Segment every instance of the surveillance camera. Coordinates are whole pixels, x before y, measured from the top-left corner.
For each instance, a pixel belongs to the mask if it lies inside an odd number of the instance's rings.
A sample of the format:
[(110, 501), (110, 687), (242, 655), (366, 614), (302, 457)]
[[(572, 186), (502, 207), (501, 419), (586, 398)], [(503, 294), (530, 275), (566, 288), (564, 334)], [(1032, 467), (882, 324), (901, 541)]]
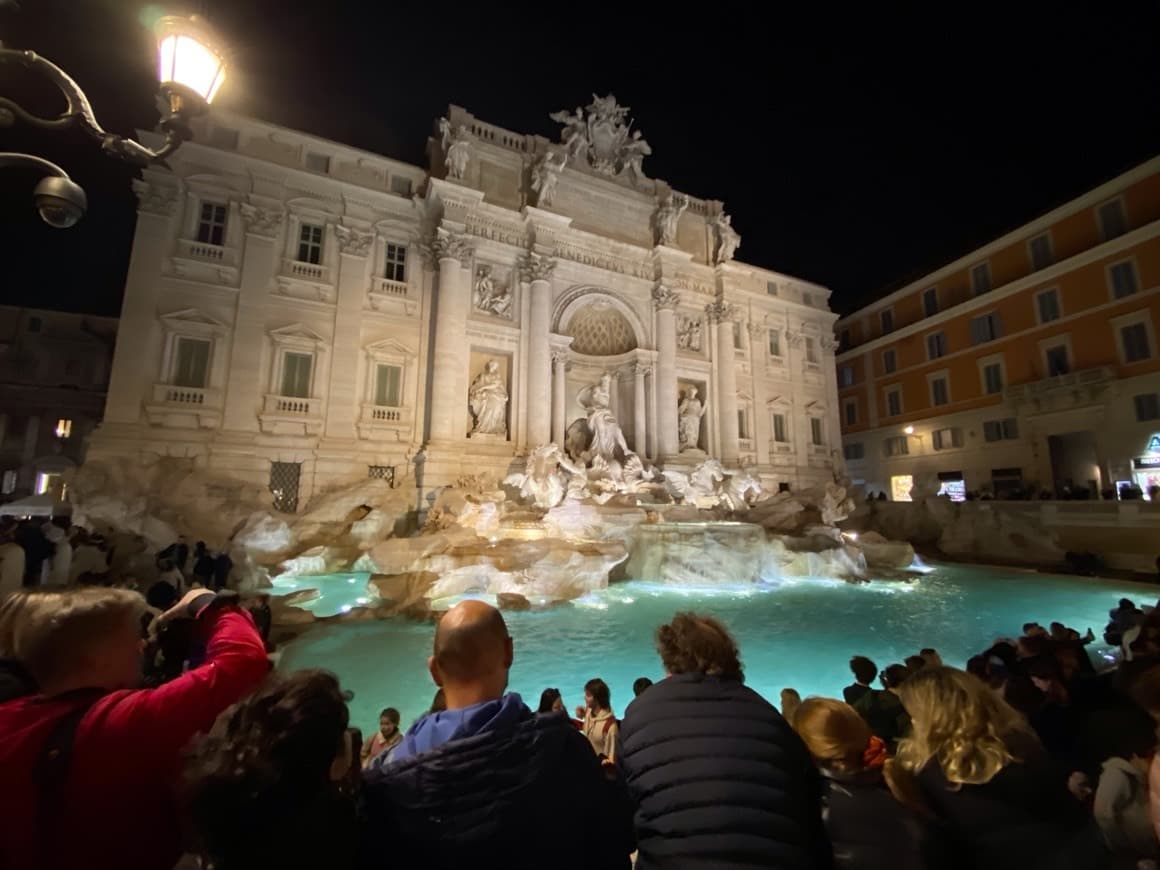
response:
[(55, 228), (67, 228), (76, 224), (84, 214), (87, 207), (87, 198), (84, 189), (66, 177), (50, 176), (42, 179), (37, 185), (33, 193), (36, 206), (41, 217), (46, 223)]

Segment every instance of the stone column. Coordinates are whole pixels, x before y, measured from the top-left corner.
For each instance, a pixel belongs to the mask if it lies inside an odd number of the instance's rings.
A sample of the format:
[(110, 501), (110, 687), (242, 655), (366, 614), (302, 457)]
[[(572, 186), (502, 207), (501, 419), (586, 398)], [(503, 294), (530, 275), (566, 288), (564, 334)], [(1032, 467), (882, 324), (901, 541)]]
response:
[(737, 409), (737, 391), (734, 347), (733, 320), (736, 315), (733, 306), (718, 301), (705, 310), (716, 323), (715, 331), (717, 340), (715, 365), (716, 371), (719, 444), (720, 460), (726, 466), (737, 466), (740, 457)]
[(650, 368), (642, 363), (638, 362), (633, 365), (634, 387), (634, 451), (641, 457), (647, 456), (647, 421), (645, 383), (645, 377)]
[(470, 260), (472, 248), (465, 238), (439, 229), (429, 248), (430, 258), (438, 263), (438, 272), (431, 375), (431, 405), (428, 441), (461, 441), (466, 437), (467, 373), (470, 349), (465, 335), (471, 295), (464, 267)]
[(266, 315), (270, 298), (270, 285), (277, 271), (280, 257), (278, 241), (284, 221), (284, 212), (279, 208), (264, 208), (246, 202), (240, 206), (245, 232), (236, 311), (226, 376), (222, 429), (256, 433), (259, 428), (258, 414), (263, 405), (263, 397), (269, 386), (269, 369), (261, 364), (267, 326)]
[(528, 329), (529, 339), (526, 369), (528, 422), (527, 437), (528, 446), (532, 449), (550, 442), (552, 419), (547, 410), (552, 407), (550, 334), (551, 278), (556, 260), (534, 253), (527, 254), (521, 267), (523, 279), (529, 283), (530, 307)]
[(139, 205), (131, 257), (123, 297), (103, 419), (105, 424), (137, 424), (141, 417), (143, 402), (151, 398), (152, 384), (161, 380), (160, 363), (160, 333), (157, 298), (163, 270), (162, 265), (172, 243), (174, 217), (180, 200), (179, 188), (150, 180), (133, 182)]
[(657, 284), (651, 292), (656, 310), (656, 339), (657, 353), (656, 387), (657, 459), (662, 461), (676, 457), (679, 453), (677, 408), (676, 339), (675, 309), (679, 303), (679, 296), (662, 284)]
[(552, 396), (552, 441), (558, 445), (563, 446), (567, 423), (566, 419), (567, 405), (566, 388), (567, 352), (562, 350), (552, 352), (552, 358), (554, 377)]
[[(325, 434), (327, 438), (354, 439), (356, 435), (356, 423), (361, 410), (361, 397), (356, 394), (360, 365), (362, 313), (368, 290), (367, 263), (375, 237), (373, 232), (336, 225), (335, 232), (340, 253), (335, 321), (326, 404)], [(375, 377), (372, 370), (367, 377)]]
[(748, 325), (753, 403), (752, 436), (758, 465), (768, 465), (770, 460), (769, 443), (772, 437), (770, 416), (766, 404), (767, 400), (764, 379), (768, 351), (767, 328), (759, 322), (751, 320)]

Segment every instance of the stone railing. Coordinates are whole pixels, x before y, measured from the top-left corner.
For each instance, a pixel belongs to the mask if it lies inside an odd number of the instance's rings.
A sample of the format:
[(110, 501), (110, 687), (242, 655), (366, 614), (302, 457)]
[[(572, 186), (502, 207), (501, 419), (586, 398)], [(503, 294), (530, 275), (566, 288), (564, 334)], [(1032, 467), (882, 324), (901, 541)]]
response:
[(531, 151), (532, 141), (531, 137), (514, 133), (484, 122), (472, 119), (466, 126), (469, 132), (481, 140), (497, 144), (503, 147), (522, 152)]
[(180, 239), (177, 243), (176, 257), (231, 267), (236, 265), (236, 253), (233, 248), (205, 243), (192, 240)]
[(409, 295), (409, 285), (405, 282), (396, 281), (380, 277), (375, 277), (372, 282), (371, 293), (391, 297), (404, 298)]
[(332, 284), (333, 280), (330, 269), (325, 265), (308, 263), (292, 259), (286, 259), (283, 263), (283, 275), (293, 279), (323, 284)]
[(1061, 389), (1070, 389), (1095, 386), (1112, 382), (1116, 378), (1114, 368), (1107, 366), (1081, 370), (1026, 383), (1008, 386), (1005, 391), (1005, 399), (1014, 401), (1039, 397)]
[(409, 429), (412, 425), (413, 413), (411, 408), (407, 407), (377, 405), (365, 402), (361, 407), (358, 429), (360, 437), (366, 439), (374, 438), (376, 434), (389, 430)]
[(220, 403), (220, 391), (207, 388), (190, 387), (165, 384), (154, 384), (152, 401), (156, 403), (163, 403), (180, 405), (217, 407)]
[(258, 416), (262, 431), (273, 434), (318, 434), (323, 427), (322, 408), (323, 400), (318, 398), (304, 397), (290, 397), (272, 394), (267, 394), (264, 398), (263, 412)]
[(307, 397), (288, 397), (279, 395), (269, 394), (265, 397), (265, 413), (275, 415), (308, 417), (320, 415), (321, 400)]

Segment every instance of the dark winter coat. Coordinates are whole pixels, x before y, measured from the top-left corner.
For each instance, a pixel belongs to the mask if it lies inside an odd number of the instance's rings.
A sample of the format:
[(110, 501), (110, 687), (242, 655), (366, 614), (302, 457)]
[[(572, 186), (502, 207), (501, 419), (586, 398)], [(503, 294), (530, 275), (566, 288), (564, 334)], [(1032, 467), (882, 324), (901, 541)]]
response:
[(833, 860), (821, 817), (821, 780), (802, 741), (770, 703), (738, 681), (685, 673), (658, 682), (629, 705), (621, 726), (619, 760), (636, 807), (635, 825), (639, 851), (637, 870), (675, 867), (682, 868), (829, 868)]
[(922, 826), (912, 812), (900, 804), (887, 787), (880, 770), (871, 770), (852, 776), (827, 775), (824, 799), (826, 828), (833, 846), (834, 866), (843, 870), (921, 870), (925, 867)]
[(502, 727), (447, 742), (435, 748), (364, 772), (364, 795), (367, 826), (366, 867), (408, 867), (455, 870), (483, 868), (628, 868), (632, 849), (631, 808), (622, 782), (609, 782), (589, 744), (563, 713), (536, 716), (524, 707), (524, 715)]
[(1033, 737), (1013, 734), (1008, 740), (1009, 749), (1020, 761), (1010, 763), (986, 784), (950, 786), (936, 760), (929, 761), (917, 777), (925, 801), (939, 819), (947, 853), (955, 855), (957, 862), (946, 865), (950, 868), (985, 868), (989, 870), (1096, 870), (1107, 867), (1109, 860), (1095, 825), (1083, 804), (1072, 796), (1067, 787), (1068, 771), (1053, 764)]

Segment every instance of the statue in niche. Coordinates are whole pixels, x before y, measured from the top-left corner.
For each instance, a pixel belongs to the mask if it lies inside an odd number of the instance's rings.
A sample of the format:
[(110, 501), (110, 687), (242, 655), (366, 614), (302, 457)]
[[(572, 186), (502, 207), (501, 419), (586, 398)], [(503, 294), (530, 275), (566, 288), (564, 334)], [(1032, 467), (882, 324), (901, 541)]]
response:
[(679, 403), (678, 410), (679, 431), (678, 431), (680, 451), (694, 450), (698, 449), (700, 437), (701, 421), (708, 407), (698, 398), (698, 391), (696, 387), (690, 387)]
[(659, 206), (655, 219), (656, 243), (660, 245), (671, 246), (675, 245), (679, 220), (682, 214), (687, 208), (689, 204), (688, 196), (672, 191)]
[(719, 264), (727, 262), (733, 259), (735, 253), (740, 244), (740, 236), (732, 226), (730, 216), (722, 212), (715, 218), (714, 224), (717, 240), (714, 263)]
[(567, 451), (575, 461), (587, 470), (587, 482), (592, 491), (603, 497), (619, 492), (630, 492), (653, 478), (653, 474), (645, 469), (643, 460), (629, 449), (621, 429), (610, 408), (612, 376), (605, 372), (598, 382), (585, 387), (578, 395), (577, 401), (587, 413), (586, 417), (574, 421), (568, 428), (565, 439)]
[[(532, 170), (532, 188), (536, 195), (536, 204), (541, 207), (550, 206), (553, 200), (560, 173), (565, 167), (568, 157), (567, 150), (557, 152), (550, 151), (543, 155)], [(553, 161), (553, 155), (558, 157), (559, 163)]]
[(507, 435), (506, 418), (506, 407), (509, 398), (503, 377), (499, 372), (499, 362), (493, 359), (485, 364), (484, 370), (473, 381), (469, 390), (469, 404), (474, 420), (471, 435)]
[(477, 268), (473, 293), (474, 306), (476, 310), (504, 317), (510, 317), (510, 310), (512, 302), (511, 294), (507, 287), (498, 285), (492, 274), (492, 267), (488, 265), (482, 265)]
[(682, 317), (677, 334), (677, 345), (678, 349), (698, 352), (702, 350), (702, 321), (698, 318)]

